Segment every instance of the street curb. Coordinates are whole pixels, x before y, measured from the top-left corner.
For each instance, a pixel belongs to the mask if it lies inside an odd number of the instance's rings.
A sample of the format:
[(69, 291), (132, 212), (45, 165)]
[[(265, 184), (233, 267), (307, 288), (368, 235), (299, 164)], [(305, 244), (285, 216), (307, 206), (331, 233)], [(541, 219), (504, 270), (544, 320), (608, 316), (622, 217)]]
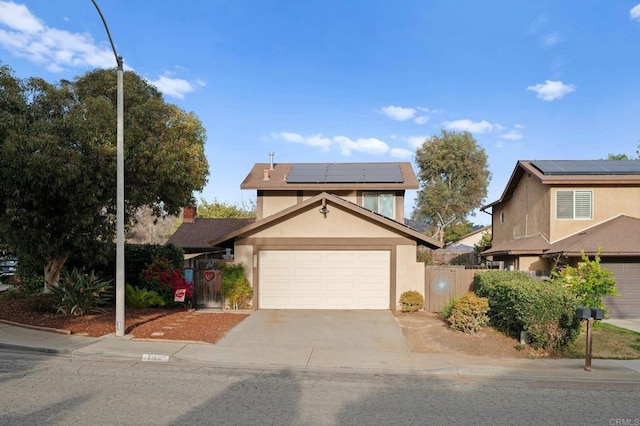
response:
[(47, 327), (28, 325), (2, 319), (0, 319), (0, 323), (3, 323), (14, 326), (24, 328), (48, 332), (65, 335), (72, 335), (72, 331)]
[(38, 347), (30, 346), (0, 342), (0, 349), (5, 349), (14, 351), (18, 351), (36, 353), (54, 355), (71, 355), (74, 351), (67, 349), (58, 349)]

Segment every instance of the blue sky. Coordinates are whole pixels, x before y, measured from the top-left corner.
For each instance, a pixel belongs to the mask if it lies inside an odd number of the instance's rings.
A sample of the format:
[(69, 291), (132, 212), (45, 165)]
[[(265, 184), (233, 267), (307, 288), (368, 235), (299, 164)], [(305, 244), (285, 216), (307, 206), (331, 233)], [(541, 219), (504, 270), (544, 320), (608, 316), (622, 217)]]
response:
[[(470, 131), (487, 153), (492, 176), (487, 203), (499, 198), (518, 159), (602, 159), (612, 152), (634, 156), (640, 140), (640, 5), (637, 0), (474, 1), (418, 0), (395, 1), (369, 0), (263, 0), (153, 1), (98, 0), (117, 48), (127, 66), (163, 91), (166, 101), (198, 115), (207, 130), (206, 154), (210, 165), (209, 184), (197, 198), (237, 203), (254, 198), (253, 191), (240, 191), (240, 183), (255, 162), (269, 162), (268, 152), (274, 152), (276, 162), (345, 162), (412, 161), (416, 146), (442, 129)], [(101, 20), (91, 1), (0, 1), (0, 60), (11, 67), (18, 77), (40, 76), (51, 82), (71, 78), (98, 67), (115, 67), (115, 61)], [(481, 213), (470, 219), (477, 224), (490, 224), (490, 216)], [(414, 190), (407, 195), (407, 216), (413, 208)]]

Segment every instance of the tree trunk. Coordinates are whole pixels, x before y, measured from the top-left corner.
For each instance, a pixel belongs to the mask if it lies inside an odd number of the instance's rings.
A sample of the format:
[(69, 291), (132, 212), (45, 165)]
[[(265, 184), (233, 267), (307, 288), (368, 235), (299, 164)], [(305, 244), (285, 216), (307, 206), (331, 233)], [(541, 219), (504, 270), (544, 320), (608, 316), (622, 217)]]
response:
[(67, 259), (67, 256), (64, 256), (60, 258), (47, 258), (47, 262), (44, 269), (44, 276), (45, 280), (44, 287), (44, 292), (48, 293), (50, 287), (57, 287), (60, 276), (61, 271), (63, 266)]

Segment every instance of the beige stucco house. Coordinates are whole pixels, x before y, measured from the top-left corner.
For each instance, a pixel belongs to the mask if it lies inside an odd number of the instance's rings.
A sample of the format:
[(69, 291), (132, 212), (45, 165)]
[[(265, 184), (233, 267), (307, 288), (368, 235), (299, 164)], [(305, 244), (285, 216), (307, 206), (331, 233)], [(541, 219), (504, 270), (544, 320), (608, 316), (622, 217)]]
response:
[(247, 277), (254, 290), (253, 307), (258, 309), (397, 309), (399, 294), (410, 289), (424, 293), (425, 283), (424, 264), (416, 260), (417, 245), (439, 249), (441, 243), (404, 225), (404, 197), (406, 189), (418, 189), (418, 183), (410, 163), (270, 163), (256, 163), (242, 183), (241, 189), (257, 190), (257, 219), (224, 235), (213, 235), (209, 242), (210, 247), (229, 247), (233, 249), (234, 262), (244, 264)]
[(482, 208), (492, 215), (493, 246), (481, 254), (508, 269), (530, 271), (541, 276), (546, 275), (558, 264), (577, 264), (583, 251), (592, 257), (600, 250), (602, 264), (613, 272), (616, 277), (618, 290), (623, 296), (619, 299), (610, 299), (607, 304), (612, 317), (640, 317), (640, 160), (569, 160), (547, 161), (518, 161), (500, 199)]

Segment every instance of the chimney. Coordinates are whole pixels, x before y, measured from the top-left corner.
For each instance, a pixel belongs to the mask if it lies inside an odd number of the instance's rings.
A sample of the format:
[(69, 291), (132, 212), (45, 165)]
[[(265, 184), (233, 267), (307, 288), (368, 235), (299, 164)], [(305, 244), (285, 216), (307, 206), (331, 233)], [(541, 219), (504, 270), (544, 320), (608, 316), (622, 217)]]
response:
[(270, 180), (269, 173), (269, 169), (264, 169), (263, 172), (263, 180), (266, 181)]
[(270, 160), (270, 165), (269, 170), (274, 170), (274, 160), (273, 162), (274, 156), (274, 152), (269, 152)]
[(195, 207), (188, 206), (183, 208), (183, 222), (186, 223), (190, 223), (194, 222), (194, 221), (197, 216), (197, 208)]

